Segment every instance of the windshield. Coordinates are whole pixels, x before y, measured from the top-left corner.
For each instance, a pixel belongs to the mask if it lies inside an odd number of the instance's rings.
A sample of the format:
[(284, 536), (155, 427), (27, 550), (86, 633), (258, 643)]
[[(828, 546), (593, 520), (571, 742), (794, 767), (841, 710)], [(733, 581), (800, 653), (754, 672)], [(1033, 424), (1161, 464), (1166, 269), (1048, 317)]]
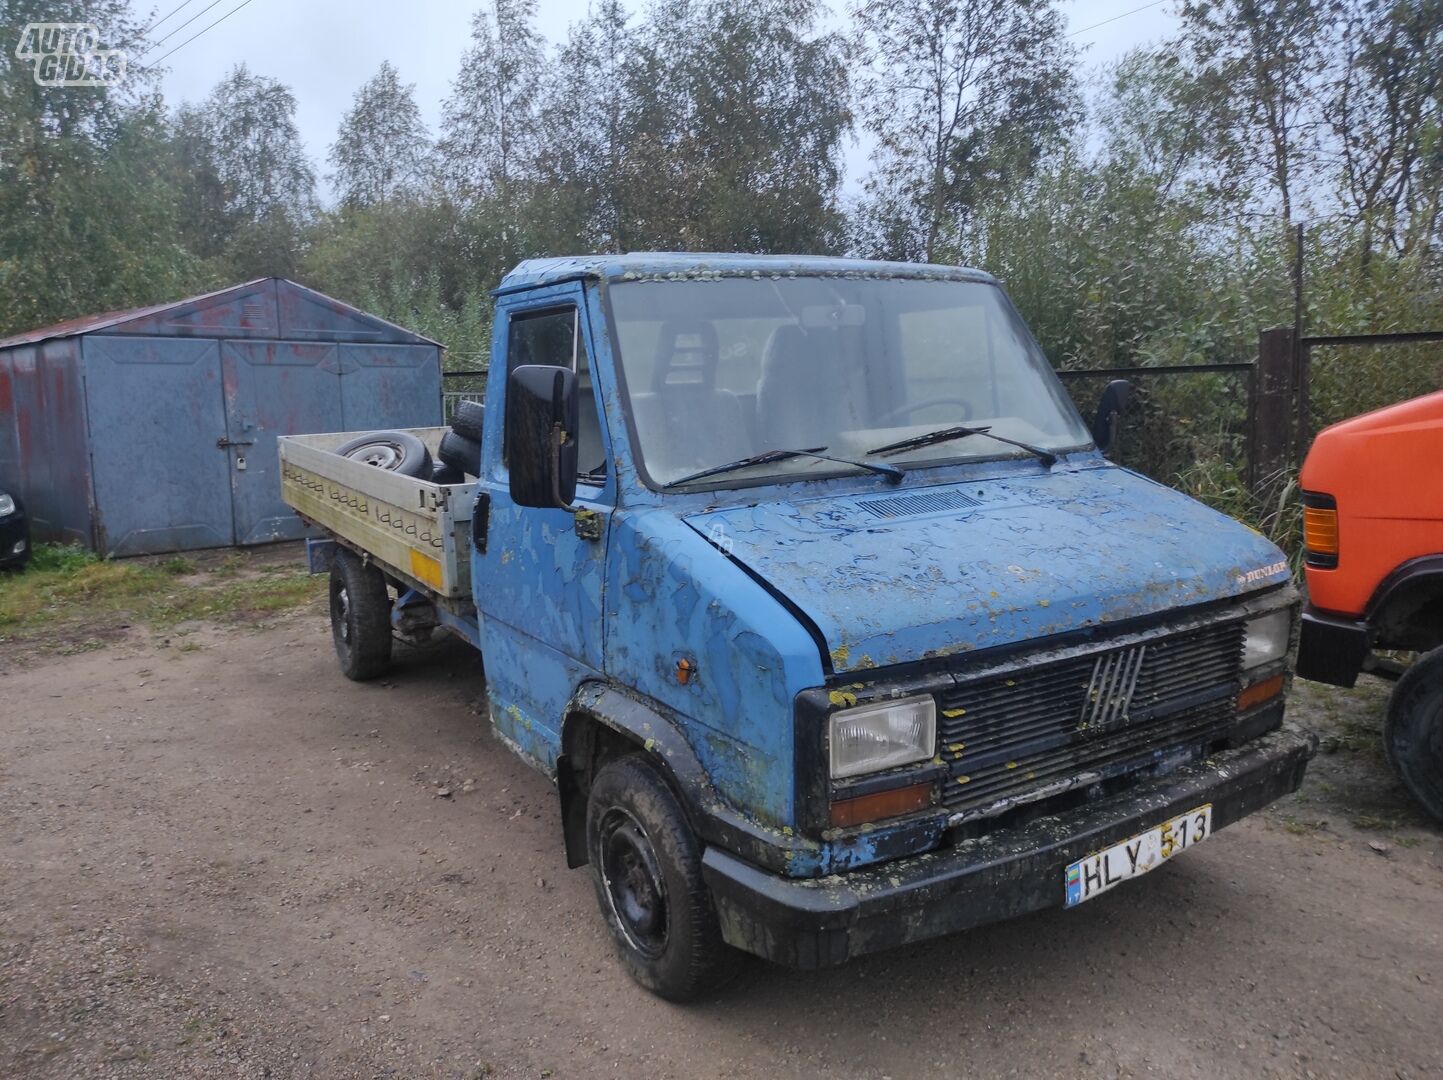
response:
[[(642, 468), (656, 486), (673, 483), (699, 472), (762, 454), (763, 461), (687, 483), (732, 485), (856, 470), (844, 463), (805, 455), (765, 457), (772, 450), (824, 450), (833, 457), (865, 459), (879, 448), (960, 424), (1046, 450), (1069, 450), (1090, 443), (1088, 432), (1045, 359), (999, 288), (988, 283), (944, 280), (789, 277), (615, 283), (608, 292)], [(876, 459), (906, 469), (962, 459), (1028, 455), (1029, 451), (977, 435), (914, 445)]]

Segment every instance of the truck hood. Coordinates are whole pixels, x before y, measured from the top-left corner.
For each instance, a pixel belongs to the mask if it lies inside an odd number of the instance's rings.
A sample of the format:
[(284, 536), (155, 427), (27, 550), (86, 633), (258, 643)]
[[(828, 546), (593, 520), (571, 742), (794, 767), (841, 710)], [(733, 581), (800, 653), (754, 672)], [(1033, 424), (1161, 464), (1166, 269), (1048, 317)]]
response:
[(1004, 479), (711, 510), (687, 517), (689, 525), (801, 611), (823, 635), (833, 671), (842, 672), (996, 647), (1249, 593), (1286, 581), (1290, 572), (1282, 552), (1258, 533), (1186, 496), (1118, 467), (1107, 466)]

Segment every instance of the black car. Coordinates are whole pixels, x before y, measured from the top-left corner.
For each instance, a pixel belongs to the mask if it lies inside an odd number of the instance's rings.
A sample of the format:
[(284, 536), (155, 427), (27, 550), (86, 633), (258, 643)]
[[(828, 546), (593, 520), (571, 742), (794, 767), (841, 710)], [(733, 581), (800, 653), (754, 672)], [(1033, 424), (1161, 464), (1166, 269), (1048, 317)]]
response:
[(28, 563), (31, 553), (29, 522), (23, 504), (18, 495), (10, 494), (0, 487), (0, 568), (22, 568)]

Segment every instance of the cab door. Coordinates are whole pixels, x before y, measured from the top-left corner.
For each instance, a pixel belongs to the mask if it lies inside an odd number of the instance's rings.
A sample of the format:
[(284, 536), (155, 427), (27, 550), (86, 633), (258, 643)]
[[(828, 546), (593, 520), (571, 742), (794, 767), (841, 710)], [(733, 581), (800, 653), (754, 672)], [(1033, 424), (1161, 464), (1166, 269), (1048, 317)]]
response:
[[(591, 373), (592, 342), (583, 286), (569, 283), (502, 298), (498, 304), (488, 391), (480, 492), (488, 499), (484, 549), (473, 550), (473, 586), (480, 619), (492, 720), (501, 734), (548, 769), (554, 768), (563, 709), (579, 682), (601, 675), (604, 664), (603, 613), (606, 550), (616, 490), (600, 396)], [(525, 364), (559, 365), (577, 372), (580, 397), (579, 472), (574, 511), (520, 507), (511, 501), (504, 437), (507, 379), (512, 368)]]

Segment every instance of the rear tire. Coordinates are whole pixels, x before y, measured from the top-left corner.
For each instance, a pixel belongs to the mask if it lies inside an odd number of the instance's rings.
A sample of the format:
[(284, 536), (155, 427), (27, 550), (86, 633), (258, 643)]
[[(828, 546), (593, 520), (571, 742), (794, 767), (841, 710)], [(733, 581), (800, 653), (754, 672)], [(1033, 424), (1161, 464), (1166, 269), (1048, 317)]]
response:
[(588, 799), (586, 828), (588, 851), (598, 901), (621, 960), (636, 981), (660, 997), (677, 1002), (690, 1001), (724, 985), (737, 971), (741, 955), (725, 944), (711, 895), (702, 877), (700, 846), (678, 801), (656, 766), (640, 753), (609, 761), (594, 777)]
[(1385, 749), (1390, 762), (1409, 793), (1437, 820), (1443, 821), (1443, 648), (1438, 648), (1421, 656), (1400, 678), (1390, 699), (1384, 733)]
[(347, 549), (339, 549), (332, 564), (329, 593), (333, 640), (341, 670), (347, 678), (357, 681), (370, 680), (384, 674), (390, 664), (392, 647), (391, 602), (384, 575), (374, 567), (364, 565), (358, 557)]

